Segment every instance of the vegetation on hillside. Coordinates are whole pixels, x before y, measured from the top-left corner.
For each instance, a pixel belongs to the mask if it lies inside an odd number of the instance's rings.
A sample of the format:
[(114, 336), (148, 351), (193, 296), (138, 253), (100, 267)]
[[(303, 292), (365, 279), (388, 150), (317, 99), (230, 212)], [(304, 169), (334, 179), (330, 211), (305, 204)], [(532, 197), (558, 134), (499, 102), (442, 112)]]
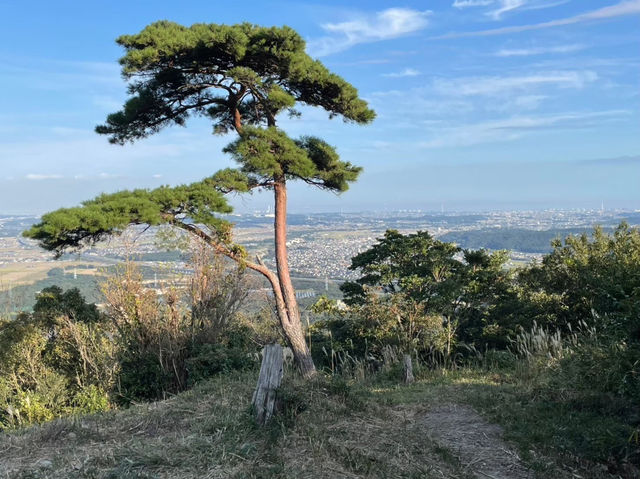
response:
[[(107, 307), (101, 312), (85, 302), (77, 290), (43, 289), (33, 311), (0, 324), (0, 423), (6, 431), (63, 416), (108, 410), (138, 402), (170, 397), (208, 378), (219, 378), (160, 408), (191, 410), (195, 415), (165, 422), (176, 411), (158, 416), (157, 433), (136, 446), (121, 438), (105, 463), (100, 461), (89, 446), (79, 477), (153, 477), (155, 473), (189, 477), (218, 467), (237, 477), (286, 477), (306, 450), (309, 471), (320, 471), (339, 445), (328, 438), (337, 432), (330, 419), (340, 412), (347, 436), (337, 435), (352, 447), (350, 454), (337, 454), (333, 468), (358, 477), (383, 477), (399, 466), (397, 477), (411, 477), (433, 471), (458, 478), (466, 469), (446, 447), (422, 440), (421, 415), (448, 414), (447, 404), (469, 404), (504, 427), (506, 436), (519, 447), (526, 465), (546, 477), (572, 471), (584, 477), (634, 477), (640, 465), (640, 333), (640, 232), (623, 223), (610, 235), (597, 228), (592, 235), (572, 236), (553, 244), (553, 250), (542, 261), (514, 271), (504, 268), (505, 253), (462, 249), (421, 232), (405, 235), (390, 230), (371, 248), (353, 258), (352, 268), (362, 274), (358, 280), (344, 285), (345, 303), (321, 299), (314, 307), (316, 319), (306, 333), (315, 361), (326, 374), (310, 387), (297, 384), (292, 370), (281, 392), (280, 413), (267, 430), (255, 430), (248, 407), (260, 346), (282, 339), (272, 320), (243, 315), (239, 308), (249, 288), (244, 271), (227, 267), (204, 243), (199, 243), (192, 256), (194, 275), (189, 284), (165, 284), (161, 296), (143, 285), (139, 271), (127, 262), (101, 286)], [(402, 467), (382, 451), (386, 445), (366, 447), (347, 432), (364, 424), (386, 429), (413, 459)], [(134, 409), (108, 428), (100, 417), (92, 420), (107, 432), (94, 441), (95, 449), (135, 423), (156, 422), (154, 411), (147, 419), (137, 416), (143, 410)], [(414, 357), (416, 385), (401, 387), (401, 356), (407, 353)], [(83, 436), (85, 419), (57, 423), (42, 430)], [(231, 406), (229, 394), (216, 399), (199, 396), (211, 388), (230, 388), (237, 394)], [(210, 447), (222, 447), (234, 455), (215, 455), (185, 467), (184, 459), (209, 454)], [(71, 458), (63, 454), (48, 477), (69, 475)], [(161, 456), (150, 452), (159, 437), (172, 441), (176, 449)], [(284, 453), (292, 435), (317, 445)], [(398, 421), (417, 429), (404, 437), (394, 436)], [(24, 474), (36, 474), (39, 465), (19, 465)], [(21, 445), (32, 433), (9, 433)], [(412, 414), (408, 424), (396, 414)]]
[(55, 286), (41, 290), (32, 313), (22, 312), (17, 318), (0, 321), (0, 430), (46, 421), (64, 415), (102, 410), (133, 402), (161, 399), (186, 389), (199, 380), (223, 372), (251, 368), (262, 344), (280, 338), (273, 326), (257, 316), (251, 321), (240, 310), (251, 283), (243, 270), (228, 267), (222, 259), (200, 244), (194, 248), (190, 259), (194, 272), (187, 285), (166, 283), (159, 292), (146, 286), (135, 263), (126, 261), (112, 273), (101, 286), (105, 307), (100, 313), (94, 304), (87, 304), (77, 289), (63, 290)]

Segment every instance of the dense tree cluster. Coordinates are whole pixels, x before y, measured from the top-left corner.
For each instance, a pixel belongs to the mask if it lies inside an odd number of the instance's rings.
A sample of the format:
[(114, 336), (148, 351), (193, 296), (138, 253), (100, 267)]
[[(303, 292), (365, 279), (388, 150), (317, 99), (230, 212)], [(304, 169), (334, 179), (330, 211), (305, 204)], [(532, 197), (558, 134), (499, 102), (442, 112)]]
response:
[[(568, 342), (574, 354), (563, 358), (567, 368), (556, 371), (573, 371), (570, 381), (580, 383), (583, 378), (590, 378), (608, 391), (634, 395), (640, 394), (640, 233), (623, 222), (611, 235), (596, 227), (592, 235), (568, 236), (564, 241), (556, 240), (543, 260), (515, 270), (505, 269), (507, 256), (505, 251), (463, 250), (453, 244), (437, 240), (425, 231), (404, 235), (390, 229), (369, 249), (353, 258), (351, 268), (362, 273), (358, 280), (343, 285), (347, 307), (340, 308), (322, 299), (315, 308), (327, 316), (312, 327), (316, 345), (363, 358), (380, 358), (384, 347), (392, 346), (411, 351), (428, 361), (452, 355), (466, 356), (491, 350), (500, 350), (519, 355), (524, 349), (562, 348), (562, 337), (573, 338)], [(529, 345), (517, 346), (521, 341), (529, 341)], [(324, 359), (315, 349), (317, 360)]]

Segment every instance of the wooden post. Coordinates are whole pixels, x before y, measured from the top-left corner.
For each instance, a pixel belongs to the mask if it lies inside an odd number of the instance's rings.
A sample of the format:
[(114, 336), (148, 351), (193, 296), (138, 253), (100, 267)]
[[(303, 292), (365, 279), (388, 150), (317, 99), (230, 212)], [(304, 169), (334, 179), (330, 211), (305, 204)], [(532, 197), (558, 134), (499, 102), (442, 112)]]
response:
[(283, 375), (283, 348), (278, 344), (271, 344), (264, 347), (262, 354), (263, 356), (258, 381), (252, 402), (256, 415), (257, 424), (265, 425), (273, 415), (276, 404), (276, 398), (277, 390), (281, 383)]
[(412, 368), (412, 360), (410, 355), (408, 354), (404, 354), (403, 358), (404, 370), (404, 380), (405, 384), (409, 384), (414, 382), (414, 378)]

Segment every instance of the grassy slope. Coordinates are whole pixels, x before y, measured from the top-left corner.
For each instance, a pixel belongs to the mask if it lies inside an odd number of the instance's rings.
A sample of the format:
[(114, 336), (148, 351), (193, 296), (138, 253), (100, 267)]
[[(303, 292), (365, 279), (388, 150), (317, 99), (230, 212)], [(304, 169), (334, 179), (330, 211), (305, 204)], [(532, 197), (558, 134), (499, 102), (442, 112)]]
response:
[[(265, 429), (256, 428), (251, 419), (249, 404), (256, 376), (254, 372), (217, 378), (166, 401), (103, 414), (66, 419), (0, 436), (0, 477), (33, 478), (292, 478), (300, 477), (465, 478), (470, 473), (452, 451), (433, 441), (420, 418), (433, 406), (443, 403), (469, 403), (488, 417), (506, 425), (506, 437), (517, 442), (528, 465), (536, 471), (538, 477), (610, 477), (604, 467), (554, 447), (555, 441), (543, 432), (560, 419), (552, 416), (545, 422), (545, 411), (537, 412), (519, 399), (512, 387), (501, 382), (504, 378), (492, 374), (473, 372), (433, 374), (411, 386), (399, 386), (388, 380), (350, 386), (341, 380), (323, 381), (313, 385), (289, 384), (282, 391), (285, 412)], [(561, 422), (555, 433), (563, 437)]]

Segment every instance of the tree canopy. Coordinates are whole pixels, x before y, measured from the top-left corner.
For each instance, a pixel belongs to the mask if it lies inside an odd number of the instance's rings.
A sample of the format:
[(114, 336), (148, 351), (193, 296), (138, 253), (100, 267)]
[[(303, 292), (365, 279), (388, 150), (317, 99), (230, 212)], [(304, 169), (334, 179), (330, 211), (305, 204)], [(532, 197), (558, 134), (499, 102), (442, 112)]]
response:
[(349, 298), (355, 299), (362, 296), (364, 286), (372, 286), (381, 287), (384, 292), (403, 292), (418, 301), (440, 300), (451, 295), (445, 293), (460, 274), (463, 264), (454, 256), (461, 251), (456, 245), (435, 240), (427, 231), (419, 231), (413, 234), (404, 235), (395, 230), (387, 230), (382, 238), (369, 249), (355, 256), (349, 269), (361, 271), (362, 275), (355, 283), (345, 283), (343, 290)]
[(471, 342), (490, 342), (495, 345), (496, 330), (502, 335), (506, 327), (502, 318), (505, 309), (511, 309), (514, 295), (512, 288), (512, 274), (503, 267), (508, 258), (507, 251), (463, 250), (454, 244), (438, 240), (425, 231), (404, 235), (395, 230), (387, 230), (382, 238), (370, 248), (352, 258), (350, 269), (361, 272), (361, 277), (353, 282), (346, 282), (341, 287), (347, 302), (352, 305), (365, 304), (372, 301), (371, 292), (380, 292), (389, 299), (388, 303), (396, 306), (401, 303), (393, 297), (408, 299), (410, 304), (418, 305), (424, 313), (443, 317), (448, 324), (454, 323), (459, 330), (460, 339)]
[(297, 116), (296, 103), (320, 107), (326, 110), (331, 117), (339, 115), (346, 121), (365, 123), (372, 121), (375, 115), (353, 86), (305, 53), (305, 41), (290, 27), (264, 27), (246, 23), (235, 25), (197, 24), (187, 27), (168, 21), (159, 21), (148, 26), (137, 34), (120, 36), (116, 42), (125, 48), (126, 53), (120, 60), (123, 76), (130, 81), (129, 92), (132, 96), (121, 111), (108, 116), (106, 123), (95, 128), (98, 133), (109, 135), (112, 143), (122, 144), (148, 136), (171, 124), (184, 125), (190, 115), (208, 117), (214, 122), (214, 131), (220, 133), (233, 129), (240, 131), (244, 125), (275, 125), (275, 116), (284, 111)]

